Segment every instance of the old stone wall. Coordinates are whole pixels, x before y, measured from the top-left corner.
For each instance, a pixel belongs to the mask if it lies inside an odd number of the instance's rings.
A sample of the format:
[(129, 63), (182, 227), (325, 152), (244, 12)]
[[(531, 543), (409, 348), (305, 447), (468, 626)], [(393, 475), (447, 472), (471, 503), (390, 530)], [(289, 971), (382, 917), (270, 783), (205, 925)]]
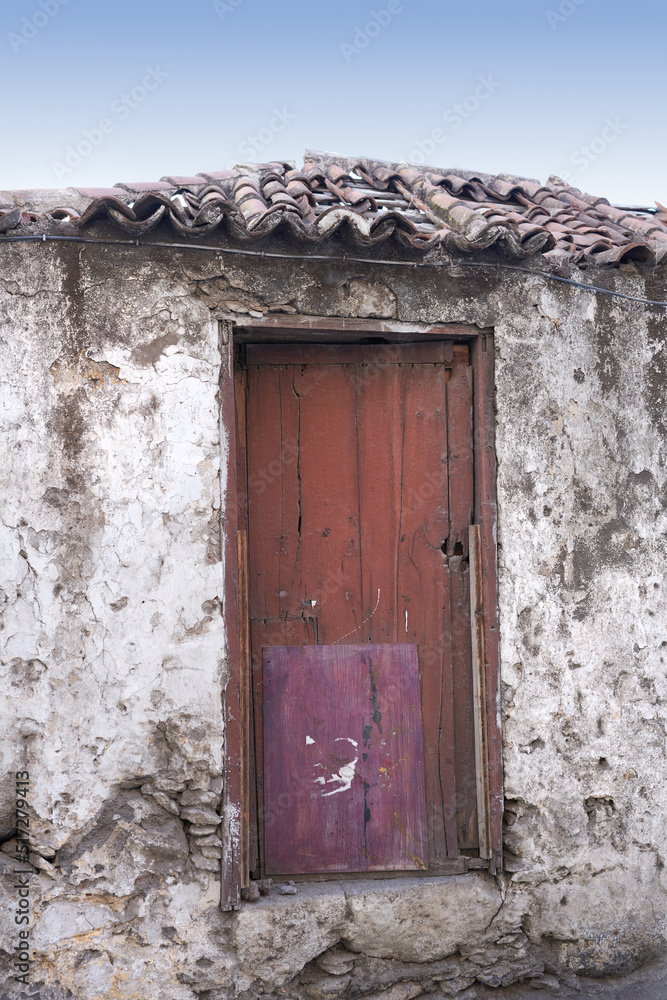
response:
[[(0, 324), (2, 376), (2, 629), (3, 762), (0, 943), (9, 975), (16, 934), (11, 852), (16, 770), (29, 770), (33, 844), (31, 890), (36, 997), (182, 999), (272, 995), (298, 1000), (462, 994), (476, 981), (492, 986), (542, 974), (599, 973), (635, 964), (664, 947), (666, 910), (665, 679), (666, 321), (661, 311), (507, 271), (417, 269), (337, 262), (282, 262), (187, 251), (42, 243), (0, 246)], [(226, 428), (219, 426), (219, 320), (272, 312), (474, 324), (495, 328), (502, 703), (506, 809), (506, 871), (496, 878), (480, 873), (445, 878), (301, 884), (295, 896), (272, 893), (230, 915), (219, 910), (219, 811), (224, 737), (220, 697), (227, 676), (222, 609), (221, 487), (226, 477)], [(665, 281), (648, 280), (629, 266), (586, 278), (631, 293), (665, 300)]]

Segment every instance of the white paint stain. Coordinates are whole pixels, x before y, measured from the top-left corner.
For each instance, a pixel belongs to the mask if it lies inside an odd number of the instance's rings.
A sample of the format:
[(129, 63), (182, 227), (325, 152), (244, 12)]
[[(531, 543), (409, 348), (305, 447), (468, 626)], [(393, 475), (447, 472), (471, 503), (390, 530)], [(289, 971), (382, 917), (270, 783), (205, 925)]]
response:
[(408, 631), (408, 612), (406, 609), (405, 614), (405, 628), (406, 634)]
[(306, 745), (310, 745), (315, 743), (315, 740), (308, 735), (306, 735)]
[[(380, 602), (380, 597), (381, 591), (378, 587), (378, 592), (376, 606), (367, 618), (363, 620), (361, 624), (356, 628), (335, 640), (333, 644), (340, 642), (344, 639), (358, 631), (373, 616), (377, 610)], [(346, 598), (348, 597), (348, 593), (346, 591)]]
[(339, 773), (334, 773), (327, 783), (337, 781), (341, 782), (341, 786), (329, 792), (322, 793), (324, 798), (346, 790), (350, 790), (354, 776), (358, 757), (340, 768)]
[[(330, 778), (326, 780), (322, 777), (315, 778), (315, 782), (322, 784), (336, 782), (340, 782), (340, 787), (334, 789), (328, 792), (323, 793), (323, 797), (329, 796), (350, 789), (355, 773), (358, 755), (354, 760), (340, 767), (339, 772), (334, 772)], [(348, 742), (356, 748), (358, 748), (358, 742), (352, 738), (348, 737), (339, 737), (334, 739), (334, 742)]]

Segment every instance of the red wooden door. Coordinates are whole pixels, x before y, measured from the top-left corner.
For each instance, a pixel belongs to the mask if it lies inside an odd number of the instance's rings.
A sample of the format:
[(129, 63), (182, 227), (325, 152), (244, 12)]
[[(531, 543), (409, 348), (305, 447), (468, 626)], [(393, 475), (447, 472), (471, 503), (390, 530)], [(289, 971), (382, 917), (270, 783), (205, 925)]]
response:
[(260, 843), (264, 832), (264, 742), (278, 759), (285, 751), (263, 719), (263, 648), (279, 646), (335, 646), (349, 644), (412, 644), (417, 646), (423, 717), (428, 870), (437, 870), (438, 860), (477, 846), (473, 717), (467, 567), (468, 530), (473, 506), (472, 427), (472, 383), (467, 347), (436, 342), (425, 344), (367, 346), (247, 345), (247, 444), (249, 591)]

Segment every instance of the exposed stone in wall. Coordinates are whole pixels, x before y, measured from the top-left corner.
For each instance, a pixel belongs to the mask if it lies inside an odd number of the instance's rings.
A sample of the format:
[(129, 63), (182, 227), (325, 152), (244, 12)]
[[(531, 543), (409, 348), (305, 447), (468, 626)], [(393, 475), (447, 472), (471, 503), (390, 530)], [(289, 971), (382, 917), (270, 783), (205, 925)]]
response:
[[(493, 986), (535, 976), (624, 969), (663, 948), (667, 897), (665, 799), (665, 620), (666, 510), (665, 325), (661, 314), (508, 273), (370, 267), (342, 262), (270, 262), (195, 253), (41, 245), (2, 246), (0, 333), (3, 341), (2, 572), (2, 685), (7, 723), (1, 749), (4, 772), (31, 770), (35, 973), (43, 1000), (107, 997), (178, 1000), (273, 997), (312, 1000), (462, 995), (475, 982)], [(220, 695), (226, 678), (222, 601), (220, 478), (225, 476), (225, 432), (218, 426), (218, 319), (273, 312), (475, 323), (495, 328), (500, 580), (507, 872), (496, 880), (479, 873), (445, 879), (298, 885), (296, 895), (282, 896), (278, 886), (234, 915), (219, 911), (220, 804), (224, 738)], [(0, 870), (11, 868), (13, 785), (0, 786)], [(654, 299), (667, 296), (630, 267), (597, 278)], [(7, 959), (13, 944), (11, 891), (1, 898), (0, 948)]]

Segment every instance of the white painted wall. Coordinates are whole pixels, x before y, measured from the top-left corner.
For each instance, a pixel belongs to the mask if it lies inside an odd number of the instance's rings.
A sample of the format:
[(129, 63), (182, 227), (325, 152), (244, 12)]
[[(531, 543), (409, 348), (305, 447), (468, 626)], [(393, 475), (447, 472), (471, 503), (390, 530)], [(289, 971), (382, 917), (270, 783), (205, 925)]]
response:
[[(661, 314), (530, 279), (494, 275), (489, 284), (395, 268), (366, 279), (367, 267), (331, 264), (320, 270), (200, 256), (39, 245), (0, 247), (0, 325), (2, 377), (2, 626), (3, 782), (0, 795), (6, 837), (13, 823), (13, 770), (29, 768), (32, 784), (35, 978), (80, 997), (194, 998), (194, 988), (255, 997), (288, 984), (310, 961), (342, 940), (359, 957), (349, 975), (380, 985), (387, 968), (369, 960), (422, 964), (403, 978), (438, 983), (434, 964), (447, 959), (452, 981), (509, 982), (541, 966), (545, 953), (575, 969), (603, 970), (641, 959), (664, 943), (665, 879), (665, 474), (665, 322)], [(232, 914), (220, 913), (215, 811), (219, 808), (223, 754), (221, 695), (226, 673), (223, 636), (220, 483), (226, 429), (219, 426), (217, 318), (272, 309), (327, 315), (391, 316), (402, 320), (471, 322), (495, 327), (501, 648), (508, 871), (505, 875), (301, 887), (297, 896), (271, 896)], [(0, 946), (10, 952), (14, 942), (11, 890), (2, 900)], [(299, 989), (321, 1000), (323, 966), (310, 967)], [(641, 294), (639, 276), (606, 273), (603, 280)]]

